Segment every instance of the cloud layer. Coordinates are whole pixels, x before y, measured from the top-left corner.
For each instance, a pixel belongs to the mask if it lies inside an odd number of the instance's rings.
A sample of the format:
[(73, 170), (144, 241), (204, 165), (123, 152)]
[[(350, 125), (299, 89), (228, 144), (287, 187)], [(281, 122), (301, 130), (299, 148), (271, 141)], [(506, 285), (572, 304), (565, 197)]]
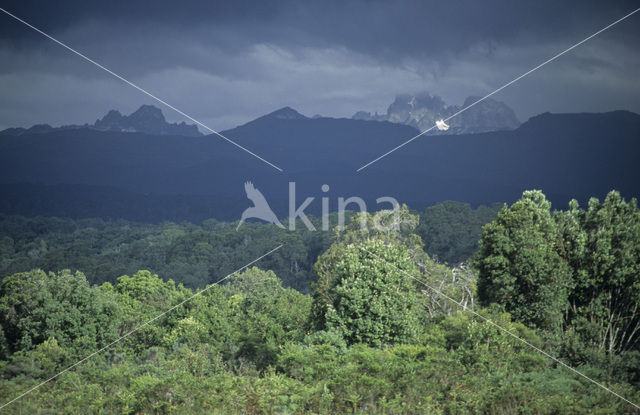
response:
[[(37, 6), (22, 2), (2, 6), (217, 130), (226, 129), (288, 104), (308, 115), (349, 116), (358, 110), (383, 111), (397, 93), (426, 91), (440, 95), (451, 104), (459, 104), (469, 95), (484, 95), (634, 9), (633, 2), (566, 3), (560, 7), (545, 1), (525, 6), (502, 2), (450, 2), (446, 3), (357, 1), (328, 3), (277, 2), (258, 8), (252, 3), (134, 2), (91, 6), (73, 1), (60, 6), (49, 4)], [(54, 125), (91, 122), (113, 107), (126, 113), (152, 100), (7, 16), (0, 14), (0, 128), (46, 122)], [(522, 120), (544, 111), (560, 112), (603, 111), (626, 108), (640, 113), (637, 40), (640, 33), (640, 13), (495, 96), (511, 105)], [(164, 109), (169, 121), (182, 121), (180, 116)]]

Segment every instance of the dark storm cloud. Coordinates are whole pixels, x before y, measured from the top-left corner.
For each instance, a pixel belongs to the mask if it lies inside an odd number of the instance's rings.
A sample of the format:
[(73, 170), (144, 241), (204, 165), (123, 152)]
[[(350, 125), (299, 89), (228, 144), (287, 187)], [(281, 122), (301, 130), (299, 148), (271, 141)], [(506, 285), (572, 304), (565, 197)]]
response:
[[(287, 104), (308, 112), (347, 116), (359, 109), (383, 110), (396, 93), (426, 90), (443, 96), (448, 101), (459, 104), (466, 96), (488, 92), (637, 7), (634, 1), (600, 2), (554, 2), (456, 1), (426, 2), (422, 1), (272, 2), (225, 1), (221, 2), (166, 1), (74, 2), (3, 2), (1, 6), (192, 113), (217, 127), (227, 127)], [(113, 106), (126, 111), (148, 100), (78, 58), (7, 16), (0, 16), (0, 86), (3, 90), (0, 126), (46, 121), (56, 123), (88, 121)], [(638, 55), (636, 47), (640, 31), (639, 16), (635, 16), (498, 96), (514, 107), (522, 118), (544, 111), (606, 110), (626, 107), (638, 111)]]
[[(229, 47), (252, 44), (257, 40), (289, 45), (330, 46), (338, 44), (358, 52), (391, 57), (429, 55), (446, 51), (461, 52), (477, 41), (491, 41), (503, 43), (532, 42), (573, 35), (589, 29), (597, 29), (601, 24), (615, 19), (637, 7), (636, 1), (573, 1), (563, 2), (544, 0), (532, 2), (476, 1), (472, 0), (431, 2), (421, 1), (329, 1), (316, 2), (284, 1), (271, 2), (251, 1), (134, 1), (90, 2), (73, 0), (62, 2), (11, 1), (2, 3), (4, 8), (26, 19), (46, 31), (59, 31), (84, 21), (104, 21), (135, 30), (135, 25), (142, 23), (153, 25), (159, 30), (193, 31), (221, 35), (219, 28), (234, 33), (225, 39), (230, 42)], [(0, 34), (3, 38), (21, 39), (38, 36), (28, 34), (19, 23), (1, 25)], [(637, 38), (639, 25), (635, 24), (618, 28), (615, 35), (630, 41)]]

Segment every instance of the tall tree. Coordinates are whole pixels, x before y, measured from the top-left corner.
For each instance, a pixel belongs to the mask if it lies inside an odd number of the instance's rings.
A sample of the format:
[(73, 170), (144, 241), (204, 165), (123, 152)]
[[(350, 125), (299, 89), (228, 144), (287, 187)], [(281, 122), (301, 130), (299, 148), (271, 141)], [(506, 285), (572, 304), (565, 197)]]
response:
[(567, 263), (557, 252), (558, 231), (550, 213), (550, 204), (541, 191), (525, 191), (521, 199), (509, 207), (505, 206), (499, 214), (497, 219), (484, 227), (475, 263), (478, 273), (478, 293), (480, 302), (485, 305), (492, 303), (499, 303), (518, 320), (533, 327), (554, 331), (561, 329), (563, 315), (566, 309), (570, 275)]
[[(343, 231), (334, 233), (334, 246), (323, 255), (322, 261), (317, 262), (315, 267), (316, 273), (330, 273), (329, 268), (335, 264), (336, 258), (331, 259), (331, 255), (335, 254), (340, 257), (345, 245), (352, 243), (360, 243), (372, 238), (386, 241), (393, 244), (400, 244), (406, 248), (417, 270), (420, 280), (434, 289), (428, 288), (418, 282), (414, 283), (418, 297), (419, 305), (427, 312), (422, 316), (429, 318), (442, 314), (449, 315), (460, 307), (445, 297), (452, 298), (461, 305), (473, 308), (476, 289), (476, 279), (475, 272), (462, 264), (456, 268), (452, 269), (433, 260), (423, 249), (424, 245), (420, 236), (416, 233), (420, 222), (420, 216), (410, 212), (406, 205), (401, 205), (395, 210), (383, 210), (373, 213), (360, 213), (354, 216)], [(319, 279), (317, 284), (322, 284), (323, 280)]]
[(575, 287), (570, 297), (571, 308), (570, 323), (582, 336), (582, 340), (596, 345), (599, 350), (610, 352), (620, 352), (633, 349), (640, 339), (640, 216), (635, 199), (627, 202), (617, 192), (611, 191), (602, 203), (595, 198), (590, 200), (587, 212), (578, 208), (577, 202), (572, 201), (567, 212), (556, 216), (563, 238), (563, 254), (571, 265)]
[(407, 342), (413, 337), (416, 326), (415, 312), (416, 300), (416, 289), (409, 275), (415, 274), (415, 266), (404, 246), (374, 239), (355, 244), (335, 245), (318, 260), (317, 267), (319, 281), (315, 288), (314, 303), (316, 326), (320, 329), (339, 332), (348, 344), (359, 343), (377, 345)]

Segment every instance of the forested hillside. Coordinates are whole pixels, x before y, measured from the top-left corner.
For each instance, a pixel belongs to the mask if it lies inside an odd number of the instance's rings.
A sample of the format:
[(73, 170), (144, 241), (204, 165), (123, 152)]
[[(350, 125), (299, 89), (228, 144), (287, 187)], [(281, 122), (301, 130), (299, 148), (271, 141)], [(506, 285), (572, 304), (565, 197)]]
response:
[[(360, 228), (360, 216), (354, 216), (345, 231), (321, 238), (307, 233), (277, 234), (270, 227), (252, 224), (230, 232), (230, 225), (211, 220), (200, 226), (184, 224), (145, 225), (123, 222), (2, 217), (2, 266), (7, 274), (0, 285), (0, 396), (7, 402), (134, 329), (130, 335), (4, 408), (13, 413), (443, 413), (511, 414), (516, 413), (609, 414), (638, 413), (632, 402), (640, 402), (640, 215), (635, 200), (626, 201), (615, 191), (602, 201), (592, 199), (586, 207), (573, 202), (565, 210), (554, 210), (540, 191), (527, 191), (511, 206), (470, 210), (468, 206), (451, 203), (428, 208), (423, 218), (403, 207), (397, 232), (380, 231), (374, 226), (376, 215), (365, 214), (366, 228)], [(440, 234), (425, 245), (456, 261), (472, 248), (464, 236), (469, 228), (478, 234), (479, 248), (468, 266), (446, 266), (426, 253), (422, 235)], [(230, 277), (222, 284), (204, 285), (236, 261), (248, 263), (281, 243), (281, 251)], [(290, 267), (299, 259), (301, 276), (314, 276), (310, 295), (284, 286), (279, 273), (290, 283), (297, 275)], [(103, 263), (117, 270), (140, 265), (140, 270), (103, 282), (94, 274)], [(84, 257), (89, 262), (72, 266), (85, 272), (28, 270), (32, 265), (53, 270)], [(143, 262), (165, 265), (163, 279), (145, 269)], [(533, 346), (577, 369), (586, 379), (535, 350)], [(444, 241), (457, 241), (458, 248), (446, 251)], [(41, 266), (36, 261), (48, 258), (54, 266)], [(480, 231), (477, 225), (490, 220)]]
[[(157, 225), (119, 220), (86, 219), (80, 220), (46, 217), (27, 218), (0, 214), (0, 278), (15, 273), (38, 268), (46, 271), (75, 270), (83, 271), (92, 285), (115, 281), (119, 276), (133, 273), (140, 269), (148, 269), (164, 278), (172, 278), (190, 288), (199, 288), (216, 281), (253, 259), (275, 243), (284, 243), (284, 248), (262, 262), (263, 267), (274, 270), (285, 286), (292, 287), (302, 292), (310, 292), (310, 285), (316, 278), (312, 268), (317, 258), (331, 244), (332, 232), (310, 232), (300, 223), (293, 232), (260, 223), (246, 223), (237, 230), (235, 224), (209, 219), (198, 225), (185, 222), (177, 223), (167, 222)], [(475, 251), (482, 226), (494, 218), (500, 206), (480, 207), (474, 211), (467, 203), (445, 202), (428, 208), (420, 214), (420, 224), (415, 232), (424, 239), (426, 252), (441, 261), (454, 264), (468, 260)], [(320, 229), (319, 219), (311, 217), (312, 222)], [(331, 223), (337, 224), (336, 214), (330, 217)]]
[[(370, 212), (387, 206), (376, 206), (376, 198), (390, 196), (415, 210), (447, 200), (461, 201), (476, 206), (498, 202), (512, 203), (527, 188), (542, 189), (556, 206), (565, 206), (572, 197), (584, 204), (592, 196), (602, 198), (613, 187), (630, 196), (640, 196), (640, 187), (635, 166), (640, 149), (640, 115), (625, 110), (599, 114), (542, 114), (532, 118), (513, 131), (498, 131), (476, 134), (425, 137), (412, 143), (411, 151), (402, 149), (357, 173), (358, 168), (418, 133), (412, 127), (385, 122), (327, 118), (309, 119), (288, 108), (286, 116), (277, 111), (225, 132), (226, 136), (279, 165), (284, 173), (254, 160), (214, 135), (199, 137), (172, 136), (84, 129), (61, 130), (38, 134), (0, 135), (0, 208), (6, 213), (83, 218), (97, 217), (152, 222), (187, 220), (196, 223), (209, 218), (228, 221), (237, 220), (248, 203), (243, 188), (244, 181), (253, 180), (278, 217), (289, 214), (289, 182), (295, 182), (298, 200), (315, 197), (305, 212), (321, 216), (321, 197), (329, 197), (330, 211), (337, 211), (337, 197), (358, 196), (365, 200)], [(320, 192), (324, 183), (330, 187), (327, 193)]]

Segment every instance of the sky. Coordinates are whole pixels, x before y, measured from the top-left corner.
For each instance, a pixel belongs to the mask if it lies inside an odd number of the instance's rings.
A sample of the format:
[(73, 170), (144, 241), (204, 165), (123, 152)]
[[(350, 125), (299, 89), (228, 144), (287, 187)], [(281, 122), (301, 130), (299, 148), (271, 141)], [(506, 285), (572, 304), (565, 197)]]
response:
[[(45, 2), (0, 0), (0, 6), (218, 131), (228, 129), (287, 105), (306, 115), (349, 117), (359, 110), (384, 112), (397, 94), (426, 92), (441, 96), (447, 103), (460, 105), (468, 95), (483, 96), (638, 7), (637, 1), (482, 1), (473, 0), (421, 1), (278, 1), (274, 2), (222, 1), (85, 1)], [(44, 123), (55, 125), (92, 123), (114, 108), (126, 115), (145, 103), (159, 106), (171, 122), (187, 120), (0, 11), (0, 129)], [(492, 97), (510, 105), (522, 121), (542, 112), (599, 112), (625, 109), (640, 113), (640, 12)]]

